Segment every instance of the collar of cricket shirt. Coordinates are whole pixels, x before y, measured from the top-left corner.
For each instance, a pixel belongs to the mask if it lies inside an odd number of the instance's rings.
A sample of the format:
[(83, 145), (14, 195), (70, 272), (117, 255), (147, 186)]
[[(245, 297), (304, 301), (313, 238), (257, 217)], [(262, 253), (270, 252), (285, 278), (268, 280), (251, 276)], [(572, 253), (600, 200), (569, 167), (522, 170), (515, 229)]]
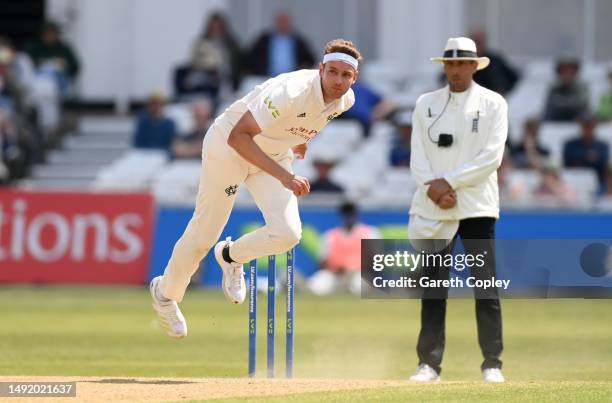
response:
[(450, 89), (448, 85), (446, 87), (447, 93), (450, 93), (450, 104), (455, 107), (460, 107), (465, 106), (464, 110), (467, 112), (474, 110), (474, 111), (478, 110), (479, 106), (479, 97), (477, 96), (478, 92), (478, 85), (473, 81), (468, 89), (464, 91), (459, 93), (455, 92), (450, 92)]

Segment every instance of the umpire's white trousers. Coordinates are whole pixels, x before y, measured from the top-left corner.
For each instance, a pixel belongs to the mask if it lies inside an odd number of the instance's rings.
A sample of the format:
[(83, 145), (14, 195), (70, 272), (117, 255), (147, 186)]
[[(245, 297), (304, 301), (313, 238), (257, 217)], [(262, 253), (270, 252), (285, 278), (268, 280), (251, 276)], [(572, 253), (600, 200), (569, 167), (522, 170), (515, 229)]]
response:
[[(298, 243), (301, 237), (301, 224), (296, 196), (276, 179), (248, 162), (229, 146), (223, 133), (213, 125), (205, 136), (202, 154), (202, 170), (194, 214), (189, 222), (185, 231), (175, 245), (171, 256), (159, 285), (161, 293), (167, 298), (180, 302), (190, 281), (200, 262), (219, 238), (227, 222), (235, 200), (235, 185), (239, 187), (245, 184), (263, 215), (265, 222), (264, 226), (237, 239), (231, 247), (230, 257), (237, 262), (244, 263), (261, 256), (284, 253)], [(290, 149), (287, 153), (271, 157), (290, 172), (293, 155)]]

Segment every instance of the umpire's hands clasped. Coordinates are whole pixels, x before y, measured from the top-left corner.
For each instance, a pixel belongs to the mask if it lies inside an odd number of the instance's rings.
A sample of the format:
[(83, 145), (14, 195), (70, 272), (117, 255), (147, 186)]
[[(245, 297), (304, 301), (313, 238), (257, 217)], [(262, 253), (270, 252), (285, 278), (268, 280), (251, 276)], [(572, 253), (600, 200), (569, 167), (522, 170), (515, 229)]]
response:
[(457, 200), (457, 196), (455, 192), (447, 181), (443, 178), (439, 178), (426, 182), (425, 185), (429, 185), (427, 196), (442, 209), (447, 209), (455, 207)]

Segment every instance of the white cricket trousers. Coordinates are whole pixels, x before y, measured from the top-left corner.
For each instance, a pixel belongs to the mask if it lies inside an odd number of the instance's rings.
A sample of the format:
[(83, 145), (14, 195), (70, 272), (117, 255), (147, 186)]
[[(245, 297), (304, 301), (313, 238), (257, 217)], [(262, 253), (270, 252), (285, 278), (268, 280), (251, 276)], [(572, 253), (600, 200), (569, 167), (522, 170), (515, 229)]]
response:
[[(234, 242), (230, 250), (230, 256), (236, 262), (245, 263), (257, 257), (284, 253), (299, 243), (301, 236), (301, 224), (296, 196), (275, 178), (246, 161), (228, 145), (225, 135), (213, 124), (205, 136), (202, 154), (202, 170), (194, 213), (183, 234), (176, 244), (159, 285), (161, 293), (167, 298), (181, 302), (191, 277), (197, 269), (200, 262), (219, 238), (227, 222), (234, 204), (236, 187), (246, 185), (254, 200), (264, 217), (265, 225), (241, 237)], [(291, 150), (272, 158), (290, 172), (293, 159), (293, 154)]]

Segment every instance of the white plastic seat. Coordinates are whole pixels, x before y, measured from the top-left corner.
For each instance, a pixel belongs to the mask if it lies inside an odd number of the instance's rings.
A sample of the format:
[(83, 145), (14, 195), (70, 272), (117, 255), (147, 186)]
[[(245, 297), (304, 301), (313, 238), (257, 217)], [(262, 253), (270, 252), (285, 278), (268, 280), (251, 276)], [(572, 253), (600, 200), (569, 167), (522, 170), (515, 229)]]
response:
[(179, 160), (166, 165), (156, 178), (154, 178), (152, 185), (153, 194), (158, 202), (170, 204), (193, 204), (197, 194), (201, 172), (201, 162), (198, 160)]
[(390, 142), (392, 141), (395, 130), (394, 126), (391, 123), (382, 121), (384, 122), (377, 122), (372, 125), (370, 133), (370, 141), (379, 142)]
[(410, 172), (409, 168), (390, 168), (385, 170), (381, 173), (380, 177), (375, 186), (371, 187), (365, 197), (365, 201), (368, 206), (377, 207), (396, 207), (407, 208), (411, 203), (414, 194), (417, 188), (417, 184)]
[(584, 199), (591, 202), (595, 196), (599, 186), (597, 176), (594, 170), (586, 168), (567, 168), (561, 171), (561, 176), (562, 180), (575, 190), (579, 199)]
[(96, 116), (88, 116), (82, 118), (79, 120), (78, 131), (81, 134), (120, 134), (131, 135), (135, 129), (135, 119), (132, 117), (124, 117), (114, 116), (110, 117), (106, 116), (102, 117)]
[(92, 185), (93, 188), (104, 189), (142, 190), (150, 187), (152, 179), (164, 168), (168, 159), (167, 153), (163, 151), (153, 150), (131, 150), (110, 165), (100, 170), (95, 180)]
[(370, 167), (367, 163), (362, 161), (360, 162), (352, 158), (335, 167), (330, 174), (330, 178), (335, 182), (341, 184), (347, 193), (356, 197), (365, 194), (370, 188), (374, 186), (379, 176), (380, 169), (375, 167)]
[(578, 136), (580, 129), (579, 125), (575, 123), (561, 123), (543, 122), (540, 127), (539, 138), (542, 145), (550, 151), (550, 156), (551, 162), (557, 166), (563, 166), (563, 152), (564, 144), (570, 139)]
[(596, 131), (596, 138), (607, 143), (611, 150), (612, 152), (612, 122), (606, 122), (608, 123), (603, 123), (597, 126)]
[(412, 108), (415, 106), (417, 98), (424, 92), (418, 91), (406, 91), (402, 92), (392, 92), (389, 97), (397, 107), (402, 108)]
[(427, 70), (413, 74), (409, 75), (409, 82), (407, 88), (403, 89), (406, 93), (421, 95), (426, 92), (429, 92), (438, 89), (443, 86), (440, 82), (440, 71), (436, 69), (427, 69)]
[(165, 106), (163, 112), (165, 116), (171, 119), (175, 123), (177, 132), (180, 135), (188, 134), (194, 130), (195, 126), (195, 122), (193, 117), (191, 108), (190, 104), (184, 103), (177, 103), (175, 104), (169, 104)]
[(306, 158), (302, 160), (294, 160), (293, 164), (293, 168), (294, 174), (308, 178), (310, 182), (311, 181), (315, 180), (317, 175), (312, 163), (312, 158), (307, 154)]
[(267, 77), (263, 76), (248, 75), (241, 80), (241, 83), (235, 95), (235, 99), (239, 99), (243, 97), (251, 91), (258, 85), (262, 83), (268, 79)]
[(395, 91), (404, 89), (407, 85), (408, 81), (408, 77), (404, 69), (401, 68), (398, 64), (387, 61), (379, 60), (370, 60), (360, 68), (360, 73), (363, 80), (378, 92), (385, 95), (395, 90)]
[(322, 141), (329, 142), (334, 144), (343, 143), (350, 149), (355, 148), (360, 142), (363, 136), (362, 127), (358, 122), (351, 120), (334, 120), (329, 122), (315, 138), (312, 143)]
[(336, 122), (330, 122), (309, 144), (308, 154), (312, 158), (318, 155), (328, 155), (331, 151), (334, 154), (336, 161), (340, 161), (347, 157), (357, 146), (361, 141), (362, 136), (361, 131), (361, 127), (357, 122), (351, 121), (338, 121)]
[(523, 72), (524, 79), (541, 80), (550, 82), (554, 80), (555, 70), (555, 61), (551, 59), (532, 59), (524, 63)]
[(534, 170), (512, 170), (507, 173), (506, 179), (507, 183), (508, 195), (513, 203), (522, 204), (528, 202), (540, 182), (540, 173)]
[(549, 88), (549, 83), (542, 81), (536, 81), (526, 78), (519, 82), (517, 86), (510, 94), (507, 99), (509, 108), (509, 122), (511, 125), (511, 140), (515, 141), (519, 141), (522, 133), (524, 124), (527, 119), (534, 117), (539, 117), (544, 111), (547, 93)]

